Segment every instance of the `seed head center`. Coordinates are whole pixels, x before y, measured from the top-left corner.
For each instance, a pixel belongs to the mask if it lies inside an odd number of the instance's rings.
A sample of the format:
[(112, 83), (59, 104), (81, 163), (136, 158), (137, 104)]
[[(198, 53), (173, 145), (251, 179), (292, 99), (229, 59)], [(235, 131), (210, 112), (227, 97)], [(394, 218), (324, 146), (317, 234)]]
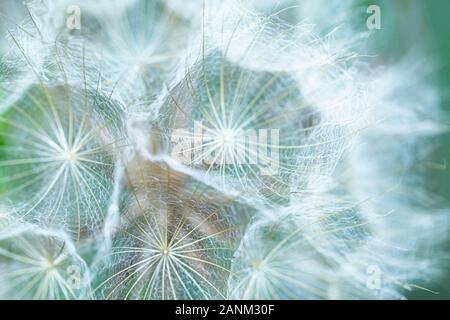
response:
[(65, 152), (64, 157), (65, 161), (68, 162), (72, 163), (76, 161), (77, 161), (78, 157), (78, 155), (74, 152), (70, 150), (69, 150)]
[(220, 143), (225, 146), (232, 145), (235, 141), (236, 137), (236, 133), (234, 130), (230, 129), (224, 129), (220, 132), (219, 139)]

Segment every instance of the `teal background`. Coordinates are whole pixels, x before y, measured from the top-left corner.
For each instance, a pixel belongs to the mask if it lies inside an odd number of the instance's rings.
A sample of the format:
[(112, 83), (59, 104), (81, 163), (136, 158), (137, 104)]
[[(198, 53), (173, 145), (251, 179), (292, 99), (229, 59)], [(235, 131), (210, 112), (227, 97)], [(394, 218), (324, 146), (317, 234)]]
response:
[[(358, 16), (354, 18), (353, 27), (360, 24), (364, 27), (368, 15), (365, 11), (368, 5), (375, 4), (380, 6), (381, 12), (382, 29), (373, 31), (371, 36), (368, 50), (370, 54), (376, 55), (387, 61), (396, 61), (407, 55), (409, 51), (419, 48), (424, 52), (425, 58), (431, 62), (435, 68), (428, 81), (432, 81), (438, 87), (441, 100), (441, 108), (443, 112), (438, 121), (450, 129), (450, 0), (358, 0), (357, 7)], [(450, 201), (450, 133), (444, 133), (433, 141), (434, 146), (433, 151), (429, 158), (430, 162), (441, 164), (441, 168), (426, 171), (426, 187), (443, 201), (443, 206), (448, 206)], [(415, 290), (406, 296), (412, 299), (450, 299), (450, 260), (448, 256), (442, 258), (444, 273), (441, 277), (426, 287), (439, 293), (435, 294), (420, 290)], [(450, 242), (446, 245), (450, 253)]]

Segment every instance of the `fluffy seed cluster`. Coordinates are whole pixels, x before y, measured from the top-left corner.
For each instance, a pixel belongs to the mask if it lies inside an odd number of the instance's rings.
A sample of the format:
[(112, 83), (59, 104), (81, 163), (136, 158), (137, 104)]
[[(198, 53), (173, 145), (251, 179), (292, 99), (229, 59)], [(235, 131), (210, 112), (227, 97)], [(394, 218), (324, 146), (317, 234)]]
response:
[(368, 35), (355, 32), (354, 28), (337, 28), (346, 14), (323, 20), (328, 11), (349, 12), (351, 6), (334, 1), (324, 12), (312, 4), (293, 0), (280, 1), (276, 7), (272, 1), (197, 1), (161, 0), (71, 1), (31, 0), (23, 4), (9, 0), (0, 8), (0, 298), (12, 299), (399, 299), (416, 289), (432, 292), (427, 283), (445, 270), (445, 242), (448, 238), (449, 214), (447, 207), (427, 193), (418, 164), (426, 162), (432, 141), (448, 128), (439, 123), (439, 102), (435, 90), (407, 60), (375, 68), (380, 62), (357, 53)]

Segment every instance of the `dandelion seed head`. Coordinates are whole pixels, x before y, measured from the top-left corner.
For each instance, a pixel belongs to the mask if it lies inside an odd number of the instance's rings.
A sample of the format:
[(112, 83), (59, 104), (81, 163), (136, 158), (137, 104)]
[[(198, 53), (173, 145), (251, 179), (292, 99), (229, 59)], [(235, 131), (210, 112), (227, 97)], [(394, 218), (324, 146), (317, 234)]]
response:
[(79, 239), (82, 233), (88, 233), (98, 229), (104, 216), (111, 193), (111, 183), (113, 179), (114, 159), (114, 148), (126, 143), (120, 132), (120, 108), (90, 89), (79, 90), (67, 82), (59, 85), (49, 83), (39, 78), (40, 85), (34, 85), (24, 92), (21, 98), (0, 116), (2, 141), (1, 146), (1, 201), (16, 217), (47, 226), (61, 225)]
[[(240, 218), (231, 208), (232, 201), (225, 199), (220, 200), (221, 195), (211, 191), (187, 176), (181, 175), (166, 165), (152, 163), (144, 160), (139, 162), (139, 169), (130, 171), (127, 178), (133, 195), (127, 202), (126, 211), (122, 212), (123, 226), (113, 235), (111, 254), (103, 259), (98, 268), (97, 292), (106, 298), (141, 299), (197, 299), (224, 298), (226, 278), (229, 273), (230, 258), (233, 248), (233, 235), (237, 234), (231, 220)], [(181, 186), (186, 185), (189, 181), (194, 182), (193, 189), (183, 190)], [(153, 171), (151, 180), (145, 179)], [(210, 197), (219, 197), (213, 201)]]
[[(314, 62), (307, 66), (285, 63), (305, 49), (300, 45), (294, 45), (294, 39), (287, 39), (281, 31), (276, 41), (286, 44), (281, 51), (276, 49), (276, 44), (269, 45), (264, 41), (273, 38), (271, 21), (248, 22), (249, 17), (242, 12), (230, 10), (239, 16), (236, 20), (223, 22), (212, 22), (206, 17), (201, 55), (187, 62), (186, 75), (172, 84), (164, 98), (157, 106), (160, 116), (154, 120), (157, 124), (151, 134), (157, 145), (162, 142), (162, 148), (156, 152), (170, 153), (181, 144), (185, 144), (182, 150), (183, 164), (199, 170), (197, 178), (213, 181), (223, 188), (232, 188), (252, 201), (267, 201), (277, 203), (288, 203), (291, 189), (299, 193), (319, 184), (318, 180), (326, 181), (344, 152), (351, 143), (360, 125), (356, 120), (360, 114), (354, 111), (364, 102), (358, 92), (363, 91), (344, 66), (335, 62), (339, 54), (346, 58), (347, 52), (333, 53), (335, 59)], [(223, 35), (219, 44), (212, 36), (220, 27)], [(267, 142), (260, 140), (259, 132), (267, 131)], [(322, 40), (306, 34), (304, 41), (309, 37), (320, 45)], [(204, 128), (204, 133), (196, 131), (195, 127), (200, 122)], [(314, 57), (315, 46), (304, 45)], [(249, 132), (254, 132), (256, 141), (250, 141)]]
[[(68, 237), (61, 233), (37, 228), (30, 225), (26, 227), (20, 227), (17, 232), (12, 231), (9, 236), (0, 238), (0, 264), (2, 268), (0, 275), (0, 281), (1, 285), (0, 296), (10, 299), (76, 299), (83, 296), (88, 290), (88, 285), (86, 281), (88, 274), (87, 266), (76, 252)], [(78, 274), (71, 274), (70, 267), (75, 269)]]
[[(0, 296), (24, 299), (403, 299), (413, 290), (428, 290), (427, 280), (441, 276), (446, 260), (444, 245), (448, 237), (448, 205), (427, 191), (423, 171), (446, 168), (429, 158), (435, 141), (447, 128), (440, 120), (439, 97), (432, 83), (422, 76), (423, 65), (413, 69), (414, 56), (400, 61), (362, 55), (369, 35), (350, 24), (360, 7), (355, 1), (309, 1), (225, 1), (134, 0), (106, 1), (32, 0), (21, 6), (8, 0), (0, 12), (0, 92)], [(81, 27), (70, 28), (67, 21), (79, 10)], [(374, 67), (386, 62), (385, 69)]]
[[(381, 297), (388, 298), (401, 298), (406, 289), (411, 283), (411, 273), (403, 274), (397, 270), (398, 256), (402, 249), (383, 243), (371, 231), (372, 222), (361, 217), (357, 204), (347, 203), (330, 195), (311, 199), (301, 204), (297, 204), (275, 214), (269, 212), (252, 222), (249, 226), (233, 258), (233, 272), (229, 279), (229, 297), (233, 299), (364, 299)], [(367, 285), (371, 275), (366, 271), (375, 266), (380, 272), (379, 276), (383, 282), (379, 287), (373, 288)]]

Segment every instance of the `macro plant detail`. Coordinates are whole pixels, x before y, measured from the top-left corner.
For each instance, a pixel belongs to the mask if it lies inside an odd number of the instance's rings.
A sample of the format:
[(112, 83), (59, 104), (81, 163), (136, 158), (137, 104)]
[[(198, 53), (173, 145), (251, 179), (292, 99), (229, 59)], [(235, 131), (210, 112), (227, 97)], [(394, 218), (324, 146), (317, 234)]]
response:
[(82, 233), (98, 228), (106, 211), (111, 192), (114, 166), (113, 157), (114, 148), (120, 148), (119, 140), (112, 131), (118, 120), (120, 110), (109, 102), (96, 97), (95, 92), (78, 92), (68, 84), (52, 86), (41, 83), (24, 91), (24, 96), (1, 115), (1, 175), (2, 189), (1, 196), (3, 201), (10, 204), (18, 219), (30, 220), (48, 226), (66, 226), (67, 231), (74, 234), (78, 240)]
[(0, 265), (0, 299), (122, 299), (126, 300), (217, 299), (399, 299), (438, 295), (440, 281), (448, 276), (449, 197), (432, 191), (431, 174), (446, 173), (446, 165), (436, 158), (448, 130), (443, 89), (431, 80), (438, 67), (428, 57), (425, 44), (392, 57), (377, 41), (392, 25), (387, 11), (395, 9), (387, 4), (371, 7), (364, 1), (232, 1), (127, 0), (103, 1), (67, 0), (27, 0), (22, 3), (9, 0), (0, 9)]
[(16, 299), (79, 299), (85, 294), (90, 294), (83, 277), (88, 275), (86, 265), (64, 234), (43, 229), (37, 229), (32, 226), (22, 226), (6, 234), (1, 236), (0, 263), (2, 267), (2, 274), (0, 278), (2, 296), (6, 296)]

